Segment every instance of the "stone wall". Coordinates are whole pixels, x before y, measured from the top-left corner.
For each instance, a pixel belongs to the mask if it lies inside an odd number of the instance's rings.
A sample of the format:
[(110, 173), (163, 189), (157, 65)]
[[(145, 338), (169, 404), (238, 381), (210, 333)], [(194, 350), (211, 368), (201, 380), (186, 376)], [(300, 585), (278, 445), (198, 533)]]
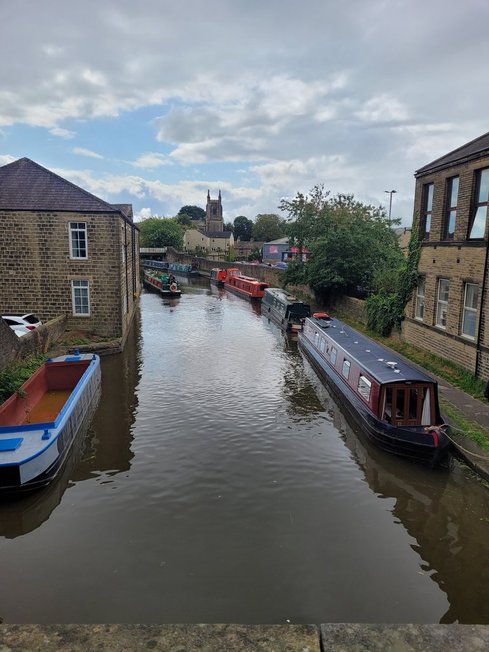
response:
[[(434, 193), (429, 236), (422, 241), (422, 250), (418, 269), (425, 283), (424, 313), (421, 319), (416, 317), (416, 297), (406, 307), (406, 319), (403, 325), (403, 335), (407, 341), (453, 361), (475, 374), (478, 365), (478, 375), (487, 378), (489, 373), (489, 330), (486, 326), (486, 318), (489, 308), (489, 284), (486, 279), (483, 293), (488, 241), (487, 224), (485, 238), (478, 240), (468, 240), (470, 218), (472, 213), (475, 188), (475, 171), (489, 166), (488, 155), (425, 174), (417, 179), (414, 210), (414, 225), (419, 227), (423, 236), (423, 194), (426, 184), (434, 183)], [(465, 287), (467, 283), (478, 285), (479, 291), (475, 337), (464, 335), (462, 331), (464, 309)], [(454, 239), (445, 239), (445, 232), (448, 180), (459, 176), (459, 188)], [(436, 325), (439, 279), (447, 280), (449, 285), (446, 326)]]
[(65, 330), (67, 319), (66, 315), (62, 315), (43, 324), (37, 328), (19, 338), (9, 327), (4, 321), (0, 319), (0, 370), (14, 362), (35, 354), (44, 353), (50, 350), (59, 339)]
[(367, 317), (364, 300), (346, 296), (336, 297), (333, 304), (328, 308), (334, 313), (335, 310), (346, 314), (351, 318), (363, 324), (367, 325)]
[[(0, 223), (0, 304), (4, 313), (21, 314), (34, 311), (44, 323), (60, 314), (67, 314), (67, 329), (80, 330), (105, 337), (121, 337), (128, 329), (140, 289), (139, 282), (139, 246), (136, 229), (125, 222), (119, 214), (40, 213), (36, 212), (2, 211)], [(87, 224), (88, 259), (70, 259), (69, 230), (69, 221), (82, 222)], [(90, 303), (90, 316), (73, 316), (72, 280), (85, 280), (89, 281)]]

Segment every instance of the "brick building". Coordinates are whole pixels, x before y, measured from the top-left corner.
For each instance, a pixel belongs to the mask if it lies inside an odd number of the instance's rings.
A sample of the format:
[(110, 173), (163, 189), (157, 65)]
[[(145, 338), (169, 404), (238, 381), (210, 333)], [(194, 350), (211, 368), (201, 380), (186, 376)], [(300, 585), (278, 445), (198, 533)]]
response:
[(419, 266), (421, 277), (412, 301), (407, 306), (403, 332), (407, 340), (461, 365), (480, 377), (489, 378), (489, 326), (486, 319), (489, 309), (488, 284), (488, 225), (486, 220), (489, 202), (489, 132), (421, 168), (415, 173), (416, 181), (413, 226), (418, 228), (421, 245), (421, 256)]
[(68, 315), (67, 328), (86, 331), (105, 337), (126, 337), (134, 312), (135, 304), (140, 291), (139, 270), (139, 231), (132, 221), (132, 205), (111, 205), (27, 158), (23, 158), (0, 168), (0, 302), (2, 313), (16, 313), (35, 312), (44, 322), (62, 314)]

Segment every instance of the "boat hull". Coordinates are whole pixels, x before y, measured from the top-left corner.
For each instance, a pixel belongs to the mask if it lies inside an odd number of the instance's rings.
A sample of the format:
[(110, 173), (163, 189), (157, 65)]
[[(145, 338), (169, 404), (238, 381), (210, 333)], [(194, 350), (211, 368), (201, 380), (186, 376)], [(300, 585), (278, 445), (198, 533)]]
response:
[(436, 440), (423, 428), (415, 428), (411, 429), (393, 426), (382, 421), (372, 414), (365, 405), (345, 383), (340, 384), (341, 380), (320, 355), (303, 333), (299, 333), (298, 342), (300, 348), (322, 380), (326, 382), (333, 394), (344, 410), (349, 421), (359, 429), (361, 433), (377, 446), (385, 451), (415, 462), (433, 467), (446, 465), (450, 446), (450, 440), (441, 433)]
[[(99, 399), (101, 381), (100, 358), (92, 353), (72, 356), (63, 356), (47, 362), (46, 366), (71, 362), (75, 364), (80, 361), (90, 359), (83, 374), (70, 392), (68, 399), (54, 419), (46, 422), (22, 423), (15, 422), (11, 425), (0, 424), (0, 442), (3, 446), (0, 452), (0, 494), (24, 493), (38, 489), (52, 482), (60, 472), (72, 448), (77, 435), (93, 411)], [(30, 384), (28, 380), (24, 385), (26, 392), (35, 392), (35, 382)], [(12, 447), (20, 441), (16, 449)], [(1, 408), (7, 405), (11, 398)]]

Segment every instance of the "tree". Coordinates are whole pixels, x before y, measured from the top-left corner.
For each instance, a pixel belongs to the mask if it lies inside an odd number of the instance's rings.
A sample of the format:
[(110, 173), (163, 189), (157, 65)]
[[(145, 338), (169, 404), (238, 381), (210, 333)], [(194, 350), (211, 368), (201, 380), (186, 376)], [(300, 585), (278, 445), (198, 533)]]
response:
[(232, 222), (226, 222), (224, 225), (224, 231), (227, 231), (234, 232), (234, 226)]
[(235, 239), (240, 238), (241, 241), (250, 241), (252, 232), (253, 221), (244, 216), (239, 216), (235, 218), (233, 231)]
[(193, 205), (184, 205), (179, 211), (177, 217), (183, 214), (189, 216), (191, 220), (205, 220), (206, 216), (206, 211), (200, 207)]
[(192, 219), (188, 214), (184, 213), (179, 213), (175, 218), (178, 223), (183, 226), (190, 226), (192, 222)]
[(142, 221), (138, 224), (141, 235), (141, 247), (158, 247), (171, 246), (177, 249), (182, 249), (183, 245), (183, 228), (175, 218), (150, 217)]
[(287, 229), (285, 220), (276, 214), (258, 214), (253, 225), (252, 234), (254, 240), (265, 242), (275, 240), (285, 236)]
[(370, 291), (376, 290), (375, 284), (384, 283), (397, 275), (403, 258), (396, 235), (382, 208), (364, 204), (354, 199), (353, 195), (339, 194), (333, 198), (322, 186), (316, 186), (309, 195), (298, 194), (292, 201), (283, 201), (279, 207), (289, 215), (289, 239), (300, 248), (307, 247), (310, 251), (310, 260), (305, 267), (298, 264), (290, 266), (286, 273), (286, 282), (307, 282), (317, 295), (324, 299), (332, 295), (350, 292), (358, 288)]

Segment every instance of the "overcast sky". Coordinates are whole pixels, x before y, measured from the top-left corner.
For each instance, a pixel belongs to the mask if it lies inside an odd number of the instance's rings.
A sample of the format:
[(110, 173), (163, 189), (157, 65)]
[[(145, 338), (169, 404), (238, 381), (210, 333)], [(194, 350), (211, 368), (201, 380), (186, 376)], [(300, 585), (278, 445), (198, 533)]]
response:
[(481, 0), (201, 0), (0, 0), (0, 165), (27, 156), (111, 203), (132, 203), (137, 217), (153, 215), (174, 216), (185, 203), (204, 207), (208, 188), (214, 198), (221, 188), (226, 222), (241, 214), (253, 219), (258, 213), (277, 212), (281, 198), (308, 191), (319, 182), (334, 193), (353, 193), (361, 201), (387, 207), (393, 188), (392, 216), (411, 224), (415, 170), (489, 130), (489, 1)]

